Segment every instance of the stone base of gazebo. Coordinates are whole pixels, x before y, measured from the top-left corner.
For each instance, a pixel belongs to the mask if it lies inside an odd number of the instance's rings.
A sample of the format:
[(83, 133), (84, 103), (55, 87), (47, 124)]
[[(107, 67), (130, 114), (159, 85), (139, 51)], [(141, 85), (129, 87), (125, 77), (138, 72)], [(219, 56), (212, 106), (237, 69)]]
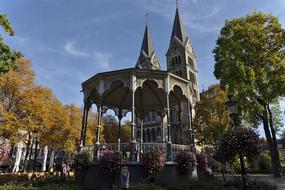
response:
[[(98, 190), (106, 188), (109, 188), (113, 186), (121, 186), (121, 180), (120, 175), (122, 174), (118, 174), (112, 179), (110, 179), (105, 175), (101, 172), (98, 164), (93, 164), (91, 165), (90, 165), (87, 171), (83, 180), (83, 183), (84, 189), (89, 190)], [(193, 178), (197, 177), (197, 172), (194, 171), (193, 174), (187, 176), (180, 173), (177, 164), (174, 162), (168, 162), (164, 167), (154, 178), (154, 182), (158, 184), (164, 184), (168, 183), (175, 182), (184, 178), (193, 177)], [(129, 171), (129, 183), (132, 184), (146, 182), (150, 182), (150, 180), (146, 174), (145, 170), (140, 162), (129, 162), (122, 165), (127, 167)]]

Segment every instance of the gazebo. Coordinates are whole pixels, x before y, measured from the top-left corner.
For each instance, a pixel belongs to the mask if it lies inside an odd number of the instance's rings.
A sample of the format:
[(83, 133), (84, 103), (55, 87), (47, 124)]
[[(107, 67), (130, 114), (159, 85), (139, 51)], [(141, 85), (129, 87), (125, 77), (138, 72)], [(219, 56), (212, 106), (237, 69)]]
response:
[[(189, 38), (184, 28), (181, 17), (177, 8), (171, 36), (169, 48), (166, 54), (167, 60), (167, 70), (162, 72), (158, 59), (156, 55), (148, 25), (146, 25), (141, 49), (137, 63), (135, 68), (131, 68), (107, 72), (99, 73), (82, 83), (82, 89), (84, 96), (84, 109), (80, 144), (81, 150), (86, 150), (85, 143), (88, 112), (92, 104), (97, 105), (98, 119), (96, 138), (96, 142), (94, 146), (94, 161), (100, 160), (100, 151), (102, 148), (100, 141), (101, 115), (109, 109), (113, 109), (119, 120), (119, 130), (120, 132), (121, 119), (127, 112), (131, 112), (131, 135), (130, 144), (123, 144), (130, 154), (129, 161), (136, 161), (135, 154), (140, 144), (140, 149), (149, 148), (159, 148), (165, 150), (167, 157), (167, 161), (173, 161), (173, 152), (184, 149), (194, 150), (194, 138), (192, 124), (192, 114), (193, 106), (199, 99), (196, 62), (196, 57)], [(164, 119), (166, 116), (166, 126), (162, 126), (162, 133), (163, 139), (161, 143), (144, 143), (142, 137), (143, 131), (136, 128), (136, 122), (138, 117), (142, 122), (147, 112), (155, 112)], [(170, 109), (175, 108), (179, 113), (180, 137), (181, 135), (180, 145), (172, 143), (171, 134), (171, 117)], [(184, 118), (184, 128), (188, 129), (188, 135), (187, 145), (181, 145), (183, 141), (181, 118)], [(118, 138), (118, 145), (115, 145), (119, 151), (121, 146), (119, 133)], [(141, 133), (139, 143), (137, 136)]]
[(88, 111), (93, 103), (97, 106), (98, 118), (98, 122), (96, 136), (96, 143), (94, 147), (94, 160), (99, 160), (100, 142), (100, 137), (101, 119), (102, 113), (109, 109), (113, 109), (118, 117), (120, 127), (122, 117), (126, 112), (131, 111), (131, 131), (130, 154), (130, 161), (135, 161), (135, 157), (134, 153), (137, 146), (136, 131), (136, 117), (143, 118), (145, 112), (150, 111), (156, 112), (162, 115), (165, 114), (167, 119), (167, 140), (166, 145), (167, 161), (173, 161), (171, 134), (170, 107), (179, 106), (183, 103), (187, 104), (188, 113), (187, 111), (190, 148), (194, 148), (194, 140), (192, 126), (192, 98), (193, 90), (191, 82), (166, 71), (148, 69), (132, 68), (127, 69), (101, 73), (99, 73), (89, 79), (82, 84), (84, 96), (84, 108), (81, 141), (80, 146), (84, 148), (85, 144), (86, 131)]

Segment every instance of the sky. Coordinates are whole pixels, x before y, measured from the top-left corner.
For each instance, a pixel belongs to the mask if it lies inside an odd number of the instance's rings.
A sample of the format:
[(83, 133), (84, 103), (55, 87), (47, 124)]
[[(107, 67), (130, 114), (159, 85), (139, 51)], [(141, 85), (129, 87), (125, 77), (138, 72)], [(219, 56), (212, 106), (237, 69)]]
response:
[[(112, 70), (134, 67), (139, 55), (145, 24), (145, 14), (149, 13), (148, 25), (151, 31), (155, 48), (162, 68), (166, 70), (166, 60), (165, 55), (168, 48), (176, 6), (176, 0), (86, 0), (82, 1), (74, 0), (0, 0), (0, 13), (7, 15), (15, 32), (15, 36), (11, 37), (4, 34), (2, 30), (0, 32), (4, 37), (5, 42), (15, 49), (23, 53), (27, 59), (32, 60), (32, 66), (36, 74), (36, 82), (51, 88), (56, 96), (65, 104), (74, 103), (81, 107), (83, 96), (81, 92), (81, 83), (97, 73)], [(193, 45), (197, 58), (198, 73), (200, 90), (205, 89), (210, 85), (218, 82), (213, 75), (214, 60), (212, 53), (220, 30), (226, 19), (236, 18), (255, 11), (262, 11), (278, 17), (284, 28), (285, 26), (285, 0), (183, 0), (179, 0), (179, 8), (185, 27)], [(283, 111), (285, 108), (285, 99), (281, 103)]]

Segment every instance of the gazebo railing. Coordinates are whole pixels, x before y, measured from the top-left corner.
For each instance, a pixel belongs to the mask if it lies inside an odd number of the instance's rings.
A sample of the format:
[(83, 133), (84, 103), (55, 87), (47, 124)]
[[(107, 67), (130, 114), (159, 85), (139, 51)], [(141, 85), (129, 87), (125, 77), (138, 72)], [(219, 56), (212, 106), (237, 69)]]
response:
[[(233, 176), (236, 172), (225, 165), (219, 162), (206, 154), (205, 154), (207, 158), (208, 164), (211, 171), (214, 175), (219, 175), (224, 178), (224, 181), (227, 176)], [(100, 153), (101, 155), (104, 150), (111, 150), (121, 152), (124, 160), (129, 160), (130, 150), (130, 144), (128, 143), (109, 143), (107, 144), (100, 144), (99, 147), (99, 155)], [(167, 144), (165, 143), (138, 143), (136, 149), (137, 161), (139, 161), (140, 156), (139, 154), (147, 150), (158, 150), (162, 151), (166, 153)], [(178, 152), (187, 151), (191, 152), (191, 147), (188, 145), (172, 144), (172, 150), (173, 160), (180, 153)], [(81, 152), (85, 152), (88, 153), (91, 163), (93, 160), (94, 146), (84, 146), (86, 147), (82, 147)], [(199, 153), (198, 149), (196, 152)]]

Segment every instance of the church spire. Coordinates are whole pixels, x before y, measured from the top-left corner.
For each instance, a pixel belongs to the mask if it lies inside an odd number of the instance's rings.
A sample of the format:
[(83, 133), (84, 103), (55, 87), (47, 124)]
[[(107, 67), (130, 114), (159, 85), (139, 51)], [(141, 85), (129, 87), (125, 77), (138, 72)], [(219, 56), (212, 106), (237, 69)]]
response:
[(153, 46), (151, 34), (148, 28), (148, 25), (146, 25), (144, 35), (142, 44), (141, 49), (142, 52), (143, 50), (146, 54), (146, 55), (150, 57), (152, 54), (153, 52), (154, 54), (154, 48)]
[(160, 70), (160, 65), (157, 58), (153, 44), (151, 34), (149, 30), (147, 23), (146, 25), (143, 40), (140, 53), (136, 66), (138, 68), (152, 69), (156, 69)]
[(177, 5), (175, 18), (174, 22), (171, 36), (170, 42), (170, 44), (173, 39), (175, 35), (182, 43), (186, 43), (184, 42), (186, 41), (188, 37), (182, 21), (182, 19), (179, 12), (178, 6)]

